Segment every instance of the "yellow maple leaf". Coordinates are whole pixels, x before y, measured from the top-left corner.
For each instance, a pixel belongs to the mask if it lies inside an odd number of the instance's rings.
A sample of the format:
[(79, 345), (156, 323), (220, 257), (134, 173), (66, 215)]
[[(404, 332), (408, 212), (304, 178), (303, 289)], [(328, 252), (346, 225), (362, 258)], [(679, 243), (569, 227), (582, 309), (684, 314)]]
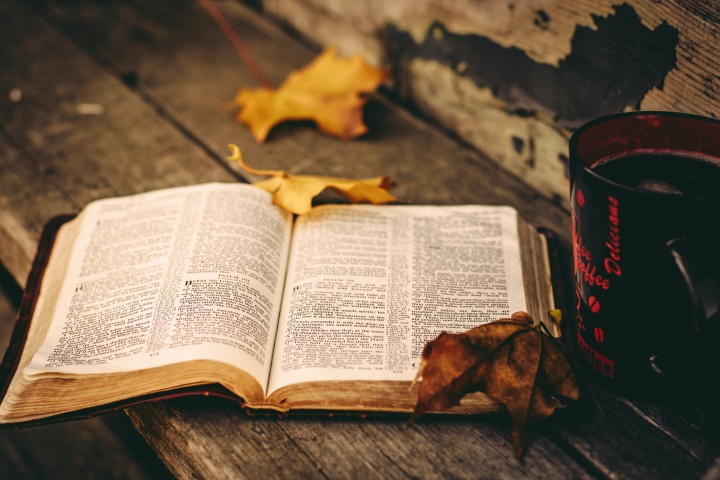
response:
[(237, 121), (248, 125), (255, 138), (260, 142), (264, 142), (272, 128), (285, 120), (313, 120), (322, 131), (345, 140), (353, 139), (367, 132), (367, 128), (362, 120), (362, 108), (367, 100), (360, 94), (374, 91), (387, 76), (387, 71), (374, 68), (366, 63), (360, 55), (347, 58), (337, 57), (335, 48), (328, 48), (304, 68), (291, 73), (277, 90), (265, 88), (255, 89), (240, 89), (235, 99), (236, 103), (241, 109), (236, 118)]
[(393, 182), (384, 176), (365, 179), (348, 179), (332, 177), (299, 175), (293, 175), (281, 170), (255, 170), (244, 163), (240, 149), (235, 144), (229, 144), (232, 153), (228, 160), (237, 162), (243, 169), (252, 174), (272, 176), (268, 179), (252, 184), (273, 194), (273, 203), (292, 213), (299, 214), (307, 213), (312, 207), (312, 199), (326, 189), (330, 188), (339, 191), (353, 203), (367, 202), (375, 204), (383, 204), (398, 200), (386, 190), (394, 186)]

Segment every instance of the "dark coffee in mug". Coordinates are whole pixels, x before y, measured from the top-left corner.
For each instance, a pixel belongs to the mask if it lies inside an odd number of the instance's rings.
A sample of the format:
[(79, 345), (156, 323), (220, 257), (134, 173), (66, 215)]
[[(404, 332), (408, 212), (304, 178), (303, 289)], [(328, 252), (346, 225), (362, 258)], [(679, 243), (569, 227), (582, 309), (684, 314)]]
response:
[(720, 376), (720, 363), (715, 356), (720, 339), (720, 121), (695, 116), (664, 112), (638, 112), (605, 117), (589, 123), (576, 131), (570, 141), (571, 203), (573, 234), (575, 297), (577, 313), (575, 341), (586, 370), (602, 384), (612, 389), (640, 394), (663, 391), (683, 391), (715, 385)]
[(663, 193), (692, 196), (702, 196), (720, 193), (720, 160), (710, 157), (680, 153), (669, 154), (661, 152), (643, 152), (602, 161), (590, 167), (601, 176), (611, 181), (624, 185)]

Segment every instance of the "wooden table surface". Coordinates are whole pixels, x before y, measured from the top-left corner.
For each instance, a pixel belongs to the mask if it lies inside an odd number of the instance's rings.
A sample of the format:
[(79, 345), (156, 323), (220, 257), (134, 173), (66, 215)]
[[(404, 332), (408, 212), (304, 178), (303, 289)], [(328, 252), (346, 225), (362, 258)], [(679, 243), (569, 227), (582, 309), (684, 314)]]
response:
[[(308, 123), (283, 125), (272, 132), (266, 145), (256, 144), (245, 127), (235, 124), (229, 103), (240, 86), (256, 86), (256, 82), (222, 33), (196, 2), (98, 1), (3, 2), (0, 6), (0, 261), (23, 286), (43, 224), (53, 215), (77, 211), (91, 200), (186, 184), (244, 180), (225, 161), (228, 142), (240, 145), (248, 162), (260, 168), (281, 168), (296, 172), (362, 177), (386, 174), (400, 183), (393, 193), (407, 201), (422, 204), (512, 204), (531, 222), (559, 232), (568, 270), (569, 214), (503, 171), (478, 153), (379, 95), (365, 109), (370, 133), (355, 142), (342, 142), (320, 134)], [(294, 415), (284, 418), (249, 416), (234, 403), (211, 398), (189, 398), (144, 405), (126, 410), (134, 425), (175, 475), (184, 478), (363, 478), (720, 478), (720, 396), (716, 393), (681, 402), (661, 403), (628, 400), (608, 393), (582, 378), (584, 398), (551, 418), (531, 438), (520, 461), (512, 455), (509, 422), (505, 415), (427, 418), (406, 429), (404, 416), (335, 417)], [(252, 51), (271, 82), (278, 85), (290, 70), (304, 65), (318, 53), (239, 2), (215, 2)]]

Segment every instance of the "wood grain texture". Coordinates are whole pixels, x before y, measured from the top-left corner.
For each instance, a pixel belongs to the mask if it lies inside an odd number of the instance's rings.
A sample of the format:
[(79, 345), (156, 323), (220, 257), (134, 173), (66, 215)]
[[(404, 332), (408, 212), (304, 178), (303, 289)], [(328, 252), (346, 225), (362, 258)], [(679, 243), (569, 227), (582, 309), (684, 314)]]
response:
[[(0, 250), (17, 254), (4, 262), (20, 285), (24, 285), (29, 266), (41, 228), (51, 216), (75, 212), (94, 199), (129, 194), (165, 187), (212, 181), (235, 181), (236, 177), (223, 169), (196, 144), (192, 142), (170, 122), (157, 114), (155, 108), (125, 86), (119, 78), (111, 75), (28, 9), (12, 4), (12, 10), (3, 12), (0, 29), (3, 64), (11, 67), (0, 69), (0, 91), (5, 92), (0, 98), (2, 121), (0, 140), (3, 154), (0, 158), (0, 216), (3, 220), (0, 230)], [(78, 104), (94, 104), (103, 106), (103, 115), (82, 115), (77, 113)], [(13, 89), (22, 91), (21, 99), (14, 103), (7, 94)]]
[[(138, 430), (145, 435), (167, 465), (180, 478), (225, 478), (237, 476), (244, 478), (290, 478), (462, 478), (539, 478), (557, 475), (561, 478), (590, 478), (587, 473), (553, 444), (536, 437), (521, 462), (507, 453), (512, 450), (506, 418), (499, 416), (465, 417), (461, 419), (428, 419), (406, 429), (406, 418), (401, 416), (336, 416), (331, 419), (326, 416), (293, 415), (281, 419), (259, 416), (248, 417), (237, 407), (217, 399), (181, 399), (176, 401), (144, 405), (127, 412)], [(209, 442), (207, 433), (223, 440)], [(231, 436), (227, 429), (229, 424), (233, 429)]]
[(709, 405), (718, 403), (719, 396), (717, 392), (708, 394), (695, 399), (661, 403), (619, 398), (586, 381), (584, 387), (584, 400), (576, 408), (570, 409), (554, 423), (545, 425), (543, 431), (560, 443), (580, 453), (594, 465), (602, 475), (612, 478), (703, 478), (720, 456), (717, 429), (713, 420), (717, 415)]
[[(491, 0), (402, 0), (390, 2), (375, 0), (359, 3), (328, 0), (263, 0), (264, 11), (289, 24), (317, 45), (335, 45), (345, 54), (361, 53), (377, 65), (386, 64), (392, 56), (392, 40), (387, 34), (388, 24), (406, 33), (419, 44), (426, 38), (442, 35), (434, 25), (441, 24), (446, 31), (457, 35), (476, 36), (505, 50), (504, 54), (481, 65), (472, 65), (472, 60), (455, 45), (445, 44), (441, 58), (457, 58), (448, 65), (439, 59), (428, 61), (417, 59), (394, 63), (394, 88), (441, 124), (550, 197), (555, 196), (566, 200), (566, 177), (567, 139), (578, 122), (570, 125), (557, 119), (560, 106), (551, 98), (583, 82), (599, 104), (633, 86), (617, 81), (625, 74), (641, 77), (643, 69), (633, 72), (633, 66), (645, 62), (654, 63), (655, 50), (663, 43), (650, 41), (636, 60), (628, 63), (610, 56), (601, 60), (617, 67), (599, 71), (588, 67), (571, 82), (559, 83), (540, 75), (533, 69), (522, 68), (507, 77), (482, 85), (467, 79), (467, 69), (501, 70), (520, 53), (531, 63), (549, 69), (562, 69), (572, 56), (584, 55), (588, 66), (597, 63), (603, 51), (617, 51), (617, 58), (636, 48), (633, 35), (612, 35), (602, 38), (591, 56), (577, 50), (581, 32), (591, 34), (626, 9), (638, 17), (633, 29), (651, 31), (659, 28), (677, 32), (677, 46), (670, 46), (676, 63), (660, 83), (646, 85), (641, 94), (624, 103), (615, 101), (595, 112), (594, 117), (630, 109), (680, 111), (716, 117), (720, 103), (717, 49), (720, 45), (718, 11), (715, 2), (685, 1), (604, 0), (600, 1), (534, 0), (497, 1)], [(512, 101), (496, 96), (504, 88), (514, 89)], [(523, 82), (540, 88), (518, 88), (513, 85), (520, 78)]]
[[(350, 144), (323, 136), (306, 123), (285, 125), (272, 132), (268, 145), (258, 146), (223, 106), (239, 86), (254, 82), (220, 32), (195, 2), (64, 2), (36, 3), (33, 10), (18, 1), (0, 5), (0, 57), (10, 68), (0, 70), (0, 93), (19, 88), (24, 93), (18, 102), (0, 94), (0, 260), (23, 282), (41, 226), (52, 214), (77, 210), (90, 200), (175, 185), (236, 180), (223, 161), (229, 141), (241, 145), (248, 163), (261, 168), (283, 168), (295, 172), (358, 176), (389, 175), (401, 183), (395, 193), (415, 203), (504, 203), (516, 206), (528, 221), (555, 229), (569, 245), (568, 213), (475, 150), (457, 142), (381, 97), (369, 104), (365, 115), (372, 133)], [(550, 419), (530, 442), (521, 461), (511, 456), (508, 422), (502, 415), (473, 418), (429, 418), (406, 430), (401, 417), (248, 417), (235, 403), (199, 398), (149, 404), (127, 410), (134, 424), (176, 476), (183, 478), (243, 477), (504, 478), (622, 478), (687, 476), (695, 479), (718, 469), (716, 396), (669, 406), (626, 401), (588, 384), (586, 399)], [(217, 3), (249, 45), (272, 81), (279, 82), (289, 70), (304, 64), (317, 53), (276, 28), (264, 18), (234, 2)], [(103, 105), (103, 115), (78, 115), (78, 103)]]
[[(214, 24), (198, 6), (173, 9), (162, 14), (163, 24), (150, 30), (151, 21), (138, 18), (157, 18), (159, 6), (113, 2), (103, 7), (88, 4), (78, 9), (73, 2), (53, 2), (57, 16), (77, 27), (76, 41), (86, 49), (91, 49), (119, 75), (131, 72), (137, 80), (137, 89), (149, 102), (159, 105), (176, 122), (198, 139), (219, 159), (230, 155), (226, 145), (231, 142), (240, 145), (247, 164), (260, 168), (285, 169), (293, 173), (322, 174), (361, 178), (387, 175), (399, 183), (393, 193), (407, 203), (430, 204), (455, 204), (470, 203), (509, 204), (517, 208), (527, 220), (537, 225), (551, 226), (567, 239), (568, 217), (539, 192), (499, 169), (483, 155), (452, 140), (440, 130), (426, 124), (379, 96), (367, 106), (364, 117), (371, 133), (354, 142), (343, 142), (317, 133), (309, 123), (284, 124), (272, 131), (266, 145), (258, 145), (246, 128), (233, 122), (234, 110), (225, 108), (240, 87), (254, 87), (255, 80)], [(235, 2), (226, 2), (219, 5), (252, 51), (271, 82), (278, 85), (291, 70), (306, 64), (318, 53), (294, 40), (271, 23)], [(500, 180), (474, 188), (487, 177)], [(435, 188), (435, 182), (454, 188)], [(207, 53), (208, 45), (212, 45), (212, 56)], [(141, 34), (135, 30), (145, 28)]]

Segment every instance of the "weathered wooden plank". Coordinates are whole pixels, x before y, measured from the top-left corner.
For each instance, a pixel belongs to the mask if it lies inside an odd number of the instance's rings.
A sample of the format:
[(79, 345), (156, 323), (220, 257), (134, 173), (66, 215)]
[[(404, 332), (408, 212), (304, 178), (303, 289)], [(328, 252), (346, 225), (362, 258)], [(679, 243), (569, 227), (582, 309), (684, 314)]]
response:
[[(29, 13), (24, 6), (14, 3), (2, 7), (3, 18), (14, 17), (14, 21), (0, 33), (2, 53), (14, 68), (1, 72), (1, 89), (22, 88), (23, 95), (19, 102), (2, 106), (4, 113), (12, 109), (3, 125), (3, 138), (11, 153), (0, 155), (1, 168), (16, 180), (3, 189), (2, 213), (22, 226), (23, 235), (35, 239), (44, 214), (78, 208), (91, 199), (178, 184), (232, 178), (204, 149), (192, 142), (178, 126), (183, 118), (169, 119), (158, 114), (154, 107), (66, 40), (57, 31)], [(401, 429), (405, 419), (386, 424), (368, 421), (357, 424), (349, 421), (342, 430), (325, 419), (309, 424), (299, 421), (249, 420), (236, 408), (219, 407), (210, 398), (155, 404), (131, 410), (133, 418), (178, 476), (235, 476), (228, 473), (237, 469), (250, 475), (266, 471), (269, 462), (277, 466), (276, 476), (319, 475), (319, 469), (333, 472), (333, 476), (350, 476), (356, 471), (369, 471), (366, 449), (377, 438), (384, 438), (384, 448), (374, 448), (369, 464), (381, 470), (390, 469), (398, 477), (404, 476), (393, 458), (384, 457), (391, 445), (403, 445), (407, 438)], [(478, 449), (465, 459), (467, 476), (476, 470), (473, 466), (488, 461), (518, 476), (532, 476), (535, 470), (546, 476), (558, 470), (569, 476), (584, 476), (584, 470), (544, 437), (536, 437), (523, 465), (512, 457), (493, 454), (493, 439), (501, 439), (507, 448), (507, 426), (489, 423), (486, 429), (470, 431), (464, 423), (455, 421), (437, 429), (456, 441), (472, 441)], [(309, 431), (321, 429), (328, 438), (334, 436), (343, 442), (334, 447), (347, 455), (342, 463), (333, 456), (300, 444)], [(74, 107), (80, 102), (103, 105), (104, 115), (90, 118), (78, 115)], [(402, 461), (423, 471), (450, 467), (441, 461), (422, 463), (408, 456)], [(26, 269), (30, 258), (18, 259), (19, 266)], [(473, 170), (482, 162), (474, 159), (466, 167)], [(399, 122), (394, 129), (416, 129)], [(394, 150), (379, 155), (387, 161)], [(560, 459), (560, 468), (547, 459)], [(512, 197), (498, 189), (494, 195)], [(152, 431), (143, 428), (144, 421)], [(360, 442), (354, 436), (363, 434)], [(395, 113), (395, 121), (403, 115)], [(366, 153), (375, 150), (366, 146)], [(383, 114), (389, 107), (381, 106)]]
[(717, 56), (720, 20), (716, 2), (693, 1), (535, 0), (492, 1), (452, 0), (339, 2), (332, 0), (262, 0), (263, 10), (290, 25), (318, 45), (335, 45), (346, 54), (362, 53), (378, 64), (394, 58), (395, 87), (433, 118), (548, 195), (565, 196), (566, 136), (583, 120), (628, 109), (673, 110), (716, 116), (720, 101), (717, 85), (720, 80)]
[[(386, 103), (376, 102), (368, 107), (368, 119), (374, 132), (360, 141), (347, 144), (323, 137), (305, 126), (282, 127), (265, 147), (254, 146), (247, 133), (214, 110), (205, 112), (207, 96), (224, 88), (217, 79), (243, 72), (242, 66), (227, 67), (236, 56), (194, 4), (168, 5), (120, 2), (103, 7), (93, 4), (59, 7), (60, 17), (44, 13), (81, 48), (74, 47), (44, 23), (28, 17), (0, 32), (0, 55), (13, 59), (14, 68), (0, 73), (0, 88), (22, 84), (34, 102), (47, 101), (45, 110), (26, 104), (0, 105), (3, 116), (2, 138), (16, 153), (0, 155), (0, 171), (17, 172), (12, 196), (0, 188), (0, 211), (16, 220), (25, 236), (33, 238), (40, 225), (31, 220), (55, 209), (60, 197), (66, 206), (79, 207), (91, 198), (213, 178), (232, 178), (212, 160), (224, 150), (225, 135), (247, 138), (242, 144), (249, 159), (260, 158), (263, 167), (286, 166), (294, 170), (364, 176), (387, 172), (402, 182), (401, 195), (422, 203), (508, 203), (517, 205), (528, 219), (566, 231), (567, 215), (471, 150), (459, 147), (438, 132)], [(469, 422), (459, 419), (427, 420), (408, 431), (401, 431), (403, 420), (343, 420), (338, 422), (319, 418), (245, 419), (238, 411), (208, 399), (192, 399), (144, 406), (129, 411), (135, 423), (172, 466), (174, 473), (186, 477), (225, 472), (230, 462), (249, 475), (268, 467), (266, 461), (256, 455), (252, 464), (244, 449), (268, 452), (277, 464), (275, 476), (291, 472), (316, 476), (350, 476), (387, 471), (396, 476), (428, 475), (424, 470), (474, 476), (489, 464), (513, 477), (584, 476), (587, 472), (622, 477), (644, 474), (664, 477), (671, 463), (682, 466), (689, 476), (700, 476), (715, 461), (703, 435), (691, 444), (672, 437), (683, 430), (686, 414), (670, 415), (661, 429), (639, 416), (636, 407), (595, 388), (582, 404), (550, 420), (545, 429), (562, 450), (541, 434), (534, 438), (520, 464), (509, 455), (507, 424), (491, 417)], [(248, 43), (266, 47), (259, 56), (280, 72), (313, 55), (252, 13), (232, 3), (224, 6), (227, 15), (248, 34)], [(74, 105), (97, 82), (104, 86), (90, 102), (104, 105), (106, 114), (89, 122), (75, 114)], [(65, 58), (68, 67), (42, 68), (47, 56)], [(155, 19), (165, 10), (180, 34)], [(136, 91), (121, 82), (122, 78), (138, 78)], [(107, 16), (116, 21), (103, 29), (94, 24)], [(13, 3), (10, 13), (24, 17), (27, 10)], [(46, 177), (20, 168), (53, 169)], [(688, 450), (695, 444), (704, 448), (702, 455)], [(459, 453), (447, 451), (447, 445), (460, 445)], [(193, 47), (187, 37), (192, 30), (194, 43), (205, 47)], [(218, 73), (197, 78), (197, 71)], [(22, 167), (16, 166), (18, 158), (29, 159)], [(211, 87), (197, 92), (203, 80)], [(54, 111), (48, 103), (64, 106)], [(337, 455), (327, 454), (330, 444)]]
[[(315, 458), (329, 459), (323, 469), (332, 478), (346, 475), (353, 478), (377, 476), (379, 471), (384, 478), (470, 478), (487, 477), (512, 479), (552, 476), (589, 478), (588, 474), (565, 460), (565, 453), (554, 445), (532, 439), (522, 460), (508, 459), (512, 448), (509, 425), (504, 415), (470, 418), (426, 418), (405, 430), (405, 418), (363, 421), (355, 419), (333, 419), (332, 424), (325, 419), (304, 419), (293, 424), (283, 420), (282, 427), (293, 431), (298, 443)], [(361, 458), (362, 462), (352, 461), (351, 458)], [(484, 453), (478, 458), (480, 448)]]
[(661, 403), (656, 403), (645, 401), (626, 402), (648, 421), (674, 439), (681, 447), (686, 449), (703, 462), (708, 471), (706, 478), (713, 478), (708, 467), (713, 464), (706, 459), (714, 459), (715, 466), (720, 465), (720, 414), (716, 408), (720, 403), (720, 391), (713, 391), (685, 401), (669, 401)]
[[(237, 407), (216, 399), (181, 399), (170, 402), (146, 405), (127, 411), (133, 422), (179, 478), (225, 478), (237, 475), (246, 478), (326, 477), (331, 478), (491, 478), (591, 478), (556, 446), (535, 436), (522, 460), (515, 459), (511, 453), (510, 433), (506, 417), (495, 416), (455, 419), (426, 419), (409, 428), (405, 428), (406, 417), (396, 416), (361, 418), (357, 415), (328, 418), (324, 416), (293, 415), (280, 419), (260, 416), (248, 417)], [(196, 435), (199, 431), (213, 433), (223, 441), (210, 442)], [(234, 433), (229, 436), (226, 426), (231, 423)], [(287, 455), (296, 450), (303, 456)], [(158, 436), (158, 431), (168, 432)]]
[(574, 450), (597, 467), (602, 474), (612, 478), (704, 478), (720, 457), (720, 449), (716, 423), (710, 419), (716, 416), (718, 392), (705, 395), (693, 401), (681, 402), (675, 406), (620, 398), (610, 395), (594, 384), (585, 381), (584, 400), (543, 427), (544, 431), (569, 450)]
[[(388, 175), (400, 184), (393, 192), (406, 201), (424, 204), (500, 203), (513, 205), (532, 223), (554, 228), (565, 239), (569, 238), (568, 215), (538, 192), (492, 164), (483, 155), (452, 140), (436, 128), (431, 127), (382, 99), (372, 102), (365, 111), (370, 133), (358, 141), (344, 142), (319, 134), (308, 124), (283, 125), (271, 132), (267, 145), (258, 145), (246, 128), (232, 122), (233, 111), (222, 111), (221, 107), (233, 99), (238, 88), (256, 86), (254, 78), (211, 19), (195, 4), (160, 12), (161, 7), (143, 2), (113, 2), (101, 6), (87, 2), (81, 9), (73, 2), (54, 1), (54, 11), (77, 28), (75, 39), (85, 49), (92, 50), (119, 75), (130, 71), (137, 80), (137, 90), (166, 112), (222, 159), (228, 154), (227, 144), (233, 142), (241, 146), (247, 163), (264, 168), (280, 168), (294, 172), (359, 177)], [(235, 2), (219, 3), (272, 83), (278, 86), (290, 70), (305, 65), (317, 52), (298, 43), (271, 23)]]
[[(163, 187), (211, 181), (233, 181), (237, 178), (223, 169), (197, 145), (190, 141), (172, 124), (158, 115), (154, 107), (145, 102), (118, 79), (106, 73), (52, 29), (42, 23), (29, 11), (13, 5), (13, 9), (0, 15), (0, 35), (3, 67), (0, 71), (0, 108), (2, 113), (0, 175), (0, 251), (13, 253), (4, 262), (17, 281), (23, 285), (42, 225), (53, 215), (77, 211), (90, 201), (102, 197), (129, 194)], [(100, 115), (81, 115), (77, 107), (83, 104), (99, 105), (104, 112)], [(20, 92), (16, 101), (7, 94), (12, 91)]]
[(275, 422), (259, 422), (249, 418), (236, 404), (211, 398), (203, 399), (188, 399), (141, 406), (127, 411), (135, 427), (148, 441), (171, 471), (179, 478), (307, 478), (316, 476), (318, 467), (294, 445), (292, 436), (287, 436)]

